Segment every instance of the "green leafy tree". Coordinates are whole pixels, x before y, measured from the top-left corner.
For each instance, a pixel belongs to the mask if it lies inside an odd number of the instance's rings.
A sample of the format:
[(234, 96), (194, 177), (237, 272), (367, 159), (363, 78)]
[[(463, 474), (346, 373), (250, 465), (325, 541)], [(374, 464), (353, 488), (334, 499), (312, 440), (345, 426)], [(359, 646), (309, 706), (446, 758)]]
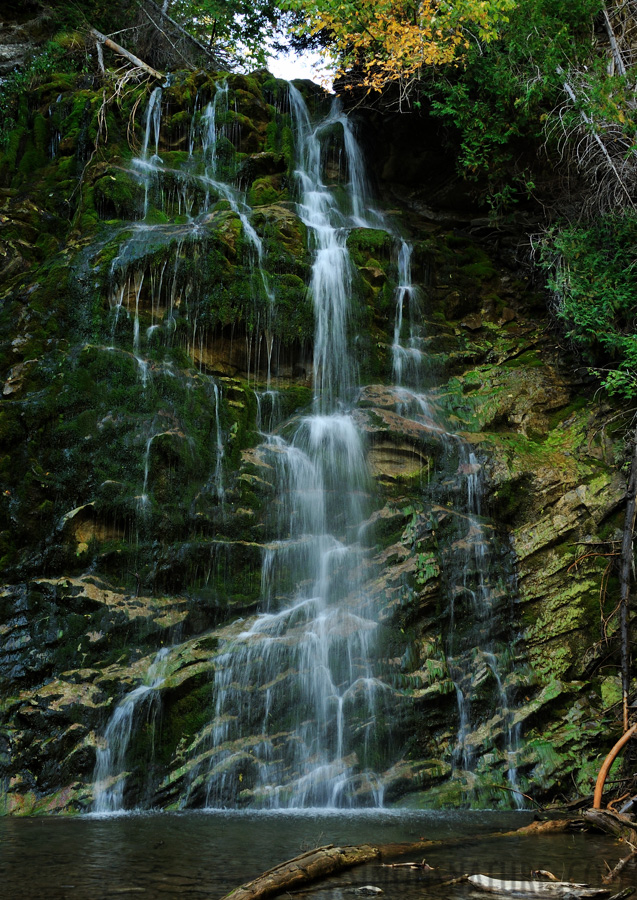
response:
[(174, 0), (166, 6), (166, 11), (203, 43), (211, 48), (218, 45), (228, 54), (238, 59), (248, 66), (266, 65), (271, 44), (281, 40), (282, 13), (279, 5), (271, 0)]
[(588, 363), (601, 378), (603, 386), (611, 393), (629, 399), (637, 398), (637, 335), (635, 329), (635, 318), (637, 314), (637, 268), (634, 257), (634, 250), (637, 243), (637, 215), (633, 212), (606, 215), (587, 225), (571, 225), (550, 230), (547, 235), (542, 254), (543, 265), (549, 270), (549, 285), (554, 295), (556, 312), (565, 327), (566, 335)]

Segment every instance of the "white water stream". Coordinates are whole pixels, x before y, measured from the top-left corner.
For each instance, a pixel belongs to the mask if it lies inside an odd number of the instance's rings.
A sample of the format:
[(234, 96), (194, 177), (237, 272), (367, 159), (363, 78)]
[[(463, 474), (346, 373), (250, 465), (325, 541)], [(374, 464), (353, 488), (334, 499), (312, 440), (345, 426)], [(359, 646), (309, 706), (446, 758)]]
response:
[(170, 651), (163, 647), (157, 654), (144, 676), (143, 682), (123, 697), (116, 707), (109, 721), (97, 750), (96, 764), (93, 778), (94, 786), (94, 798), (92, 811), (100, 814), (120, 811), (123, 807), (123, 800), (126, 777), (126, 756), (134, 726), (139, 727), (139, 711), (143, 708), (146, 719), (153, 728), (160, 701), (159, 690), (167, 674), (167, 657)]
[[(266, 611), (250, 622), (229, 627), (215, 664), (213, 721), (193, 742), (185, 800), (218, 807), (249, 803), (273, 808), (383, 806), (383, 773), (393, 761), (390, 723), (407, 699), (381, 677), (377, 669), (378, 610), (363, 588), (368, 551), (360, 539), (371, 508), (371, 482), (363, 439), (352, 413), (359, 381), (352, 351), (352, 264), (347, 247), (348, 234), (358, 227), (389, 229), (381, 214), (370, 209), (363, 158), (351, 123), (336, 102), (325, 118), (313, 124), (301, 94), (290, 85), (290, 104), (297, 149), (298, 214), (307, 229), (313, 258), (310, 287), (315, 317), (312, 412), (281, 428), (277, 394), (270, 386), (272, 343), (264, 320), (268, 358), (266, 390), (257, 395), (262, 444), (254, 451), (273, 481), (268, 523), (276, 536), (264, 546), (261, 602)], [(112, 265), (113, 339), (122, 307), (133, 317), (133, 348), (147, 379), (143, 340), (149, 347), (156, 333), (169, 333), (177, 301), (188, 309), (188, 286), (178, 285), (181, 250), (200, 240), (203, 219), (221, 198), (238, 218), (251, 254), (254, 288), (274, 309), (277, 296), (268, 274), (263, 242), (251, 221), (252, 211), (235, 185), (221, 180), (217, 151), (228, 101), (228, 85), (221, 81), (211, 102), (194, 114), (189, 134), (190, 157), (201, 152), (205, 172), (173, 173), (158, 156), (161, 121), (161, 90), (151, 94), (141, 155), (133, 162), (144, 187), (144, 218), (163, 172), (183, 178), (177, 209), (188, 211), (189, 223), (178, 226), (137, 223)], [(459, 721), (454, 762), (465, 769), (471, 768), (472, 700), (475, 656), (485, 662), (495, 680), (512, 759), (515, 740), (489, 621), (493, 608), (488, 539), (482, 526), (480, 464), (465, 443), (441, 426), (421, 385), (425, 360), (420, 291), (412, 282), (410, 244), (397, 242), (398, 281), (394, 331), (391, 351), (399, 414), (427, 425), (459, 458), (458, 480), (462, 495), (458, 520), (463, 523), (453, 566), (466, 572), (461, 590), (470, 595), (480, 645), (457, 647), (454, 628), (456, 579), (450, 595), (447, 665), (456, 687)], [(108, 812), (122, 807), (126, 754), (136, 709), (156, 696), (163, 678), (149, 671), (147, 679), (118, 704), (104, 735), (105, 748), (98, 753), (95, 810)], [(214, 381), (216, 464), (209, 483), (222, 509), (225, 499), (220, 387)], [(176, 242), (174, 263), (152, 267), (146, 282), (144, 269), (135, 265), (149, 239)], [(326, 175), (326, 146), (338, 136), (346, 183), (334, 185)], [(140, 513), (147, 508), (152, 442), (156, 434), (146, 436)], [(150, 286), (152, 323), (144, 334), (138, 325), (142, 291)], [(194, 316), (188, 347), (203, 354), (205, 335)], [(508, 778), (515, 784), (515, 766), (512, 760)]]
[[(308, 229), (314, 257), (310, 287), (315, 311), (314, 373), (315, 413), (301, 418), (288, 438), (268, 433), (258, 452), (272, 469), (278, 498), (276, 513), (278, 538), (266, 551), (262, 578), (264, 598), (277, 596), (285, 574), (293, 586), (289, 603), (260, 616), (230, 642), (219, 661), (214, 685), (216, 708), (205, 772), (200, 770), (196, 780), (205, 780), (207, 806), (231, 805), (238, 774), (257, 804), (274, 807), (347, 806), (359, 802), (382, 806), (382, 781), (366, 761), (373, 747), (377, 713), (389, 689), (374, 674), (375, 611), (362, 592), (360, 573), (363, 550), (357, 542), (359, 528), (365, 516), (369, 478), (361, 436), (347, 408), (355, 385), (355, 368), (350, 352), (351, 261), (345, 245), (349, 228), (361, 223), (364, 206), (362, 158), (348, 120), (336, 105), (326, 119), (313, 127), (301, 95), (291, 85), (290, 98), (298, 151), (299, 214)], [(341, 126), (349, 176), (345, 210), (339, 204), (334, 193), (323, 181), (321, 137), (336, 125)]]

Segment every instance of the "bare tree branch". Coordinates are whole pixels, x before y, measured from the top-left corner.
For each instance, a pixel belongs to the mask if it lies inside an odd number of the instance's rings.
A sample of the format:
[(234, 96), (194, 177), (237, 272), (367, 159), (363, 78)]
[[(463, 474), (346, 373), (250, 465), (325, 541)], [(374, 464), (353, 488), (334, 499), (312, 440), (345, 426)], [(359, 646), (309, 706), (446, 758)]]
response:
[(91, 27), (90, 32), (97, 42), (104, 45), (113, 51), (126, 59), (138, 68), (142, 69), (155, 78), (161, 80), (165, 77), (163, 74), (157, 71), (120, 45), (115, 42), (95, 29)]

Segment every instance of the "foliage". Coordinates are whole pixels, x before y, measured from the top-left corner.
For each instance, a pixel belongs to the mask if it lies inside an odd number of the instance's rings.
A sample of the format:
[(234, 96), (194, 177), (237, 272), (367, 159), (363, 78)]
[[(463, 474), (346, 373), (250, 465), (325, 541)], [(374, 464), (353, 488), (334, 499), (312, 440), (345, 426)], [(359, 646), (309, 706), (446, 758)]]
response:
[(312, 33), (328, 32), (330, 39), (329, 53), (337, 57), (338, 74), (343, 75), (353, 68), (357, 70), (357, 80), (360, 85), (379, 92), (387, 83), (421, 72), (422, 67), (452, 62), (469, 49), (473, 38), (487, 43), (497, 36), (497, 26), (506, 20), (507, 14), (515, 5), (515, 0), (458, 0), (454, 3), (443, 0), (421, 0), (313, 0), (288, 0), (289, 9), (303, 12), (307, 15), (307, 23), (299, 27)]
[(0, 81), (0, 151), (5, 149), (9, 141), (11, 133), (18, 123), (20, 99), (26, 96), (36, 83), (48, 74), (78, 71), (78, 59), (68, 53), (68, 49), (59, 41), (50, 41), (42, 51), (33, 57), (24, 69), (16, 69)]
[(526, 192), (534, 190), (532, 180), (518, 160), (543, 138), (548, 117), (563, 97), (563, 78), (559, 71), (592, 64), (590, 39), (592, 18), (599, 7), (599, 0), (535, 0), (518, 6), (500, 26), (498, 37), (487, 44), (473, 42), (466, 52), (461, 69), (430, 72), (420, 85), (421, 96), (427, 101), (433, 113), (458, 130), (460, 139), (459, 163), (470, 177), (488, 173), (493, 206), (507, 206), (519, 197), (520, 187)]
[(566, 334), (583, 353), (586, 361), (595, 366), (602, 379), (603, 386), (611, 393), (626, 398), (635, 398), (637, 394), (637, 336), (635, 332), (635, 318), (637, 314), (637, 270), (634, 260), (634, 249), (637, 242), (637, 215), (633, 212), (602, 217), (586, 226), (575, 225), (549, 230), (542, 254), (542, 263), (549, 271), (549, 285), (554, 293), (557, 315), (566, 324)]
[(419, 5), (403, 0), (351, 2), (347, 0), (287, 0), (293, 9), (303, 9), (307, 16), (306, 32), (330, 33), (332, 44), (326, 51), (336, 56), (337, 68), (346, 89), (382, 92), (381, 103), (398, 104), (400, 109), (426, 109), (453, 129), (448, 133), (454, 144), (460, 143), (459, 166), (471, 178), (487, 176), (490, 202), (498, 211), (535, 191), (529, 154), (548, 138), (553, 147), (560, 144), (564, 134), (552, 126), (557, 122), (562, 127), (580, 126), (582, 109), (563, 109), (565, 73), (586, 72), (588, 82), (578, 98), (590, 119), (628, 120), (626, 103), (617, 79), (607, 79), (606, 59), (596, 52), (592, 36), (594, 19), (601, 7), (601, 0), (539, 0), (481, 3), (471, 0), (457, 4), (428, 2)]
[(279, 6), (274, 0), (204, 0), (173, 0), (169, 8), (170, 15), (181, 23), (205, 44), (220, 46), (224, 51), (233, 57), (241, 60), (243, 66), (252, 67), (265, 64), (268, 54), (266, 38), (273, 38), (278, 29), (281, 12)]

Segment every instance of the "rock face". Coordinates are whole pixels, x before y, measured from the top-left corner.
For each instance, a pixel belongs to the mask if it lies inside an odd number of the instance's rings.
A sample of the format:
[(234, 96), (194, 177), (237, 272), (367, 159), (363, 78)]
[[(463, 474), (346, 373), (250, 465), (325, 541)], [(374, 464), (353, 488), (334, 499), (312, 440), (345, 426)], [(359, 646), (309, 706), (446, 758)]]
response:
[[(4, 584), (1, 595), (0, 808), (9, 813), (84, 811), (94, 803), (96, 759), (116, 711), (136, 702), (119, 769), (109, 773), (109, 785), (120, 784), (124, 806), (201, 806), (208, 797), (206, 775), (227, 649), (266, 610), (282, 610), (297, 588), (284, 571), (269, 597), (266, 563), (278, 545), (276, 455), (263, 449), (265, 432), (285, 438), (312, 403), (314, 317), (309, 290), (313, 247), (297, 207), (295, 140), (285, 85), (264, 72), (251, 76), (178, 75), (162, 96), (137, 87), (117, 102), (70, 75), (53, 77), (21, 101), (19, 124), (0, 163), (2, 244), (0, 454), (0, 549)], [(379, 612), (374, 676), (395, 699), (375, 714), (380, 749), (370, 764), (382, 782), (385, 802), (419, 805), (510, 805), (517, 789), (541, 798), (589, 791), (617, 698), (613, 551), (621, 527), (625, 482), (616, 462), (622, 440), (616, 412), (598, 398), (555, 344), (541, 298), (495, 248), (474, 241), (457, 206), (435, 214), (402, 183), (394, 146), (376, 180), (394, 207), (378, 227), (352, 227), (346, 242), (352, 269), (351, 341), (362, 382), (350, 412), (363, 441), (367, 473), (359, 571), (365, 601)], [(229, 754), (224, 793), (230, 803), (259, 802), (255, 770), (260, 725)], [(421, 360), (417, 389), (394, 386), (397, 347), (407, 336), (396, 324), (397, 302), (412, 290), (412, 357)], [(323, 145), (325, 181), (343, 183), (342, 141), (337, 128)], [(358, 778), (354, 803), (376, 802), (359, 758), (350, 760)], [(324, 115), (327, 99), (309, 83), (300, 85), (312, 116)], [(411, 279), (401, 270), (399, 232), (411, 241)], [(284, 710), (274, 710), (277, 740), (289, 729)], [(147, 681), (160, 652), (163, 677)]]
[(11, 73), (15, 68), (23, 66), (33, 55), (34, 51), (52, 36), (55, 27), (50, 10), (43, 9), (36, 0), (23, 0), (19, 4), (8, 2), (0, 2), (0, 77)]

